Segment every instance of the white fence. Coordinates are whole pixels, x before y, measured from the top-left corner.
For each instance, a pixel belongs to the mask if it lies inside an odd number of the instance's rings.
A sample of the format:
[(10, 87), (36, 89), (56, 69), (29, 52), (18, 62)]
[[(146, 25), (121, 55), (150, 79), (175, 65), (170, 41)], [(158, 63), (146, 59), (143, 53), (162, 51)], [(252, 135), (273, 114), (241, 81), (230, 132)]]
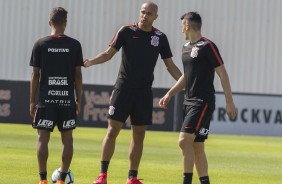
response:
[[(228, 71), (234, 92), (277, 94), (282, 94), (282, 71), (282, 63), (280, 59), (282, 55), (281, 35), (282, 25), (282, 11), (280, 11), (282, 0), (211, 0), (207, 1), (191, 0), (154, 0), (159, 6), (159, 16), (154, 25), (168, 35), (176, 64), (182, 69), (181, 56), (181, 48), (184, 41), (180, 27), (180, 16), (184, 13), (190, 11), (198, 11), (203, 17), (203, 35), (212, 40), (218, 45)], [(0, 33), (1, 37), (0, 54), (0, 79), (17, 80), (29, 80), (31, 69), (28, 65), (33, 44), (37, 39), (51, 33), (48, 24), (49, 13), (52, 7), (61, 6), (65, 7), (69, 12), (68, 25), (66, 34), (74, 37), (82, 42), (84, 57), (92, 57), (107, 48), (110, 41), (118, 29), (125, 24), (137, 22), (140, 7), (143, 1), (135, 0), (41, 0), (0, 0), (0, 22), (1, 26)], [(102, 65), (83, 70), (84, 83), (111, 85), (115, 82), (120, 62), (120, 53), (110, 61)], [(175, 82), (167, 73), (163, 63), (159, 61), (156, 67), (154, 87), (170, 87)], [(216, 91), (222, 91), (217, 78), (215, 84)]]

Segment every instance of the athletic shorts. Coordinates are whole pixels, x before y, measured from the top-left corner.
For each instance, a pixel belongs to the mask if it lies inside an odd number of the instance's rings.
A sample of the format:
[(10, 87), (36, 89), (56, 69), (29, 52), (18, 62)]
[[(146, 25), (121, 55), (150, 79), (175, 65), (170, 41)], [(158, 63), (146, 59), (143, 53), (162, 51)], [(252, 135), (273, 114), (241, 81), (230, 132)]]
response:
[(37, 108), (34, 120), (32, 126), (33, 128), (40, 129), (44, 129), (52, 132), (53, 131), (56, 124), (59, 130), (60, 131), (64, 131), (74, 129), (76, 128), (76, 121), (77, 117), (75, 108)]
[(187, 105), (183, 105), (183, 124), (181, 130), (181, 132), (191, 133), (196, 135), (195, 142), (203, 142), (208, 138), (210, 122), (215, 108), (215, 104), (213, 103), (209, 103), (202, 101), (196, 101), (192, 103), (194, 104)]
[(133, 125), (151, 125), (152, 123), (153, 98), (152, 90), (150, 88), (148, 89), (114, 89), (112, 93), (108, 114), (108, 119), (111, 119), (125, 123), (128, 117), (130, 117), (131, 123)]

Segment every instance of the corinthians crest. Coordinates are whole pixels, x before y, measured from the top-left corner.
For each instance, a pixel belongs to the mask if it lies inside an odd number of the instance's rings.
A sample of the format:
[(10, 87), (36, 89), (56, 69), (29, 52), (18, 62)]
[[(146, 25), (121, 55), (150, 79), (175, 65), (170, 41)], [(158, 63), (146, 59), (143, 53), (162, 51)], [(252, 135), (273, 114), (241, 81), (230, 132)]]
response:
[(109, 115), (113, 115), (114, 113), (115, 107), (111, 106), (109, 108), (108, 114), (109, 112)]
[(151, 36), (151, 45), (156, 46), (160, 45), (159, 44), (159, 37), (155, 36)]
[(196, 58), (198, 56), (198, 52), (199, 48), (197, 47), (193, 47), (190, 55), (192, 58)]

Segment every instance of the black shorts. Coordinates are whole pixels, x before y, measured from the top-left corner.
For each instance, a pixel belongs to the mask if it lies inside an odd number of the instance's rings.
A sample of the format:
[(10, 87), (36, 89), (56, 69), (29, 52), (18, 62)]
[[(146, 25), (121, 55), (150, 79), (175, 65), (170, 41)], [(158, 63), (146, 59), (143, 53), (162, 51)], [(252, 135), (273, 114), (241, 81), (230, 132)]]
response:
[(52, 132), (53, 131), (56, 124), (59, 130), (60, 131), (70, 130), (76, 128), (76, 121), (77, 117), (75, 108), (37, 108), (34, 120), (32, 126), (33, 128), (40, 129), (44, 129)]
[(196, 135), (195, 142), (204, 142), (206, 138), (207, 139), (209, 132), (209, 128), (211, 119), (215, 108), (215, 104), (213, 103), (209, 103), (202, 101), (196, 101), (192, 103), (194, 104), (187, 105), (183, 105), (183, 124), (181, 130), (181, 132), (191, 133), (192, 135), (193, 133)]
[(150, 88), (148, 89), (114, 89), (112, 93), (108, 114), (108, 118), (111, 119), (119, 121), (125, 123), (125, 122), (130, 115), (131, 124), (134, 125), (151, 125), (152, 123), (153, 98), (152, 90)]

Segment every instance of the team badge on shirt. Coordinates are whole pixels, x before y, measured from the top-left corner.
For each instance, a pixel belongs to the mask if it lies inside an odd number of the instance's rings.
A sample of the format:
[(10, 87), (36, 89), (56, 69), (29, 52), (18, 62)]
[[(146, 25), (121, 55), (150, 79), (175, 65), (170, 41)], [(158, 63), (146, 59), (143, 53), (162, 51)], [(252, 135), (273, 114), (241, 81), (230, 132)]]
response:
[(193, 47), (190, 55), (192, 58), (196, 58), (198, 56), (198, 52), (199, 48), (197, 47)]
[(159, 44), (159, 37), (155, 36), (151, 36), (151, 45), (156, 46), (160, 45)]

